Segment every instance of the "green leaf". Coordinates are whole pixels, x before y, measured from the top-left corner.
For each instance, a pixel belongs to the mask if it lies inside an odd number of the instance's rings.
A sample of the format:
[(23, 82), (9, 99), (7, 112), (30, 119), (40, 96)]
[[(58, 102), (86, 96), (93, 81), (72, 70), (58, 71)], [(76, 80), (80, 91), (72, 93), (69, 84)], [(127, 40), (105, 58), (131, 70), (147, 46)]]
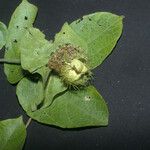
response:
[[(11, 84), (15, 84), (16, 83), (23, 78), (24, 74), (24, 72), (21, 66), (22, 65), (16, 64), (4, 64), (4, 71), (6, 75), (8, 80)], [(18, 50), (18, 44), (12, 46), (14, 47), (10, 49), (5, 51), (5, 59), (11, 59), (9, 60), (14, 59), (20, 59), (20, 52)]]
[(0, 48), (1, 50), (6, 43), (7, 33), (7, 28), (5, 24), (1, 22), (0, 23)]
[(0, 150), (22, 150), (25, 140), (26, 136), (26, 129), (22, 119), (22, 117), (20, 117), (16, 119), (10, 119), (2, 121), (0, 121)]
[(62, 28), (60, 32), (56, 34), (54, 42), (52, 47), (51, 48), (51, 49), (56, 50), (60, 47), (59, 46), (66, 44), (68, 44), (68, 43), (73, 45), (74, 46), (80, 46), (82, 48), (86, 48), (87, 50), (87, 45), (85, 41), (76, 34), (69, 25), (68, 23), (65, 23)]
[(53, 49), (58, 49), (58, 45), (63, 45), (67, 43), (69, 43), (75, 46), (80, 47), (84, 50), (87, 56), (89, 65), (91, 69), (95, 68), (96, 67), (102, 63), (105, 58), (109, 55), (114, 47), (115, 47), (116, 43), (120, 36), (122, 32), (122, 26), (123, 28), (122, 21), (123, 17), (122, 16), (118, 16), (114, 14), (106, 12), (99, 12), (85, 16), (81, 19), (75, 21), (69, 25), (65, 23), (60, 32), (56, 35), (53, 47)]
[(45, 90), (45, 97), (43, 107), (47, 107), (48, 106), (53, 102), (54, 98), (56, 95), (61, 93), (65, 91), (67, 88), (59, 77), (54, 75), (51, 75), (47, 84), (47, 86)]
[(33, 111), (37, 110), (38, 105), (40, 105), (43, 100), (44, 96), (43, 86), (42, 81), (37, 78), (37, 80), (33, 74), (33, 76), (26, 78), (28, 77), (24, 77), (18, 84), (17, 87), (17, 91), (16, 91), (18, 98), (19, 102), (25, 111)]
[(106, 104), (103, 99), (92, 85), (83, 90), (75, 91), (69, 91), (64, 94), (61, 96), (57, 97), (54, 101), (50, 106), (46, 108), (42, 108), (34, 112), (27, 112), (29, 116), (38, 121), (46, 124), (55, 125), (64, 128), (72, 128), (90, 126), (104, 126), (108, 124), (108, 109)]
[[(31, 27), (35, 19), (37, 12), (37, 7), (31, 4), (26, 0), (23, 0), (21, 4), (17, 7), (11, 18), (8, 29), (8, 35), (7, 39), (5, 55), (5, 59), (20, 59), (20, 53), (18, 45), (20, 41), (20, 40), (25, 33), (27, 29), (27, 28)], [(19, 80), (23, 78), (24, 74), (20, 65), (6, 64), (4, 66), (4, 71), (6, 75), (9, 82), (13, 84), (18, 82)]]
[(41, 75), (43, 83), (44, 88), (45, 87), (47, 82), (50, 75), (51, 69), (47, 66), (42, 66), (42, 67), (38, 69), (34, 72), (32, 73), (37, 73)]
[(65, 87), (64, 85), (60, 78), (56, 77), (58, 76), (51, 75), (49, 78), (47, 85), (44, 92), (44, 88), (43, 83), (41, 80), (38, 79), (40, 78), (34, 79), (34, 76), (35, 78), (34, 73), (33, 75), (27, 78), (26, 77), (24, 78), (18, 83), (17, 88), (17, 93), (16, 91), (19, 101), (19, 102), (25, 111), (28, 112), (37, 110), (38, 105), (41, 105), (41, 107), (48, 107), (53, 101), (54, 97), (58, 94), (59, 94), (67, 89), (66, 85)]
[(106, 12), (96, 12), (98, 13), (91, 14), (83, 17), (83, 18), (84, 19), (75, 21), (72, 23), (70, 25), (73, 31), (85, 41), (86, 41), (88, 49), (85, 49), (87, 54), (88, 60), (89, 58), (89, 63), (91, 68), (94, 68), (101, 64), (106, 57), (110, 54), (112, 50), (115, 46), (117, 41), (121, 35), (123, 26), (122, 23), (123, 16), (118, 16), (114, 14)]
[(45, 65), (48, 64), (49, 58), (50, 58), (51, 50), (50, 48), (52, 44), (48, 41), (45, 39), (45, 35), (39, 30), (35, 28), (30, 28), (23, 38), (22, 39), (20, 43), (21, 57), (21, 64), (23, 68), (23, 69), (27, 70), (32, 73), (32, 72)]

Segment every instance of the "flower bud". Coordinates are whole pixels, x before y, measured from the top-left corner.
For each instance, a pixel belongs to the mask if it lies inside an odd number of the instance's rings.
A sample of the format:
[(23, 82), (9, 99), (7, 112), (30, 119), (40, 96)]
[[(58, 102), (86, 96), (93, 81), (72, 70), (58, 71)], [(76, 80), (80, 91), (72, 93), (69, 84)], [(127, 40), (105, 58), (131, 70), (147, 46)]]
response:
[(83, 86), (87, 83), (91, 76), (91, 73), (88, 67), (86, 61), (87, 63), (86, 57), (83, 55), (81, 50), (70, 45), (66, 45), (62, 47), (57, 51), (55, 52), (49, 61), (49, 67), (57, 72), (64, 82), (68, 85), (75, 85), (75, 86), (79, 85), (83, 85)]

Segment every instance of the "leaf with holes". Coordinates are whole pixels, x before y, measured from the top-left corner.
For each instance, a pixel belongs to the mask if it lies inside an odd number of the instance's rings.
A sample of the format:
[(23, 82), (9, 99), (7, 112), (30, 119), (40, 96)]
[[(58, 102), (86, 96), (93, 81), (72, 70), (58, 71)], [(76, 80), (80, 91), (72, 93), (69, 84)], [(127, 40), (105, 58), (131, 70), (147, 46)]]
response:
[(123, 25), (123, 16), (119, 16), (108, 12), (97, 12), (84, 16), (80, 19), (76, 20), (71, 23), (64, 23), (59, 33), (56, 34), (54, 40), (49, 41), (43, 32), (33, 26), (38, 11), (37, 7), (27, 1), (29, 0), (22, 0), (21, 4), (17, 7), (12, 16), (7, 29), (6, 25), (0, 22), (0, 49), (5, 48), (4, 58), (0, 59), (0, 63), (4, 63), (4, 71), (10, 84), (17, 84), (17, 88), (16, 93), (20, 104), (28, 116), (30, 117), (25, 127), (22, 117), (0, 121), (0, 150), (22, 150), (26, 137), (26, 130), (32, 119), (45, 124), (57, 126), (63, 128), (76, 128), (92, 126), (107, 126), (109, 117), (108, 107), (103, 98), (98, 92), (94, 86), (90, 85), (93, 74), (92, 75), (92, 70), (98, 66), (107, 58), (114, 48), (122, 33)]
[(79, 46), (84, 49), (87, 49), (87, 45), (85, 41), (76, 34), (72, 29), (68, 23), (65, 23), (62, 27), (61, 31), (55, 35), (55, 39), (53, 43), (53, 46), (50, 48), (54, 50), (52, 51), (55, 51), (60, 48), (58, 47), (65, 44), (72, 44), (73, 46), (77, 46), (77, 47)]
[(22, 119), (22, 117), (20, 117), (16, 119), (10, 119), (2, 121), (0, 121), (0, 150), (22, 150), (25, 140), (26, 136), (26, 129)]
[(111, 13), (105, 12), (98, 12), (83, 17), (82, 19), (79, 19), (75, 21), (70, 24), (65, 23), (61, 30), (55, 37), (54, 46), (53, 44), (53, 49), (58, 49), (59, 45), (63, 45), (67, 43), (69, 43), (77, 47), (81, 47), (85, 52), (87, 56), (89, 63), (90, 68), (92, 69), (96, 67), (102, 63), (105, 58), (109, 55), (114, 47), (115, 47), (116, 43), (121, 35), (123, 26), (122, 21), (123, 17)]
[[(18, 44), (25, 33), (27, 29), (27, 28), (31, 27), (34, 22), (37, 12), (37, 7), (31, 4), (26, 0), (23, 0), (21, 4), (17, 7), (11, 18), (8, 29), (8, 33), (6, 47), (5, 55), (5, 59), (20, 59), (20, 53), (19, 49)], [(21, 66), (20, 65), (10, 64), (5, 64), (4, 67), (4, 71), (6, 75), (9, 82), (13, 84), (18, 82), (19, 80), (23, 78), (24, 74), (24, 71), (23, 71)]]
[(106, 57), (110, 54), (114, 47), (115, 47), (116, 43), (121, 35), (123, 26), (122, 22), (123, 16), (119, 16), (111, 13), (105, 12), (98, 12), (83, 17), (80, 21), (80, 19), (70, 24), (71, 27), (74, 32), (82, 39), (87, 42), (86, 43), (88, 48), (86, 49), (85, 50), (88, 58), (90, 62), (90, 66), (92, 69), (96, 67), (101, 64)]
[[(52, 70), (48, 71), (47, 63), (51, 56), (50, 54), (58, 50), (60, 46), (68, 43), (76, 47), (79, 47), (84, 50), (89, 62), (90, 70), (101, 64), (106, 57), (110, 54), (121, 34), (122, 30), (122, 16), (118, 16), (111, 13), (103, 12), (100, 12), (88, 15), (70, 24), (66, 23), (63, 26), (60, 32), (56, 34), (55, 39), (53, 43), (48, 42), (45, 38), (44, 34), (39, 31), (40, 30), (34, 28), (30, 28), (23, 38), (20, 43), (21, 56), (21, 60), (23, 68), (28, 71), (40, 74), (44, 82), (43, 86), (45, 91), (38, 91), (38, 94), (44, 95), (42, 100), (42, 98), (38, 99), (35, 91), (40, 89), (36, 83), (36, 87), (29, 79), (26, 83), (25, 79), (20, 82), (17, 88), (17, 93), (20, 103), (29, 116), (36, 120), (40, 122), (65, 128), (70, 128), (88, 126), (103, 126), (108, 124), (108, 111), (107, 106), (102, 97), (98, 93), (95, 88), (91, 86), (77, 91), (71, 90), (68, 91), (59, 78), (54, 75)], [(30, 96), (25, 97), (31, 93), (32, 93), (32, 99)], [(35, 109), (31, 108), (36, 105)]]
[(34, 28), (30, 28), (26, 33), (24, 37), (21, 40), (19, 47), (20, 47), (21, 55), (21, 64), (24, 70), (27, 70), (32, 73), (33, 72), (41, 67), (46, 65), (48, 63), (50, 56), (51, 52), (51, 43), (45, 39), (45, 35), (38, 29)]
[(29, 116), (38, 121), (46, 124), (55, 125), (64, 128), (73, 128), (89, 126), (106, 126), (108, 123), (108, 110), (107, 106), (102, 97), (93, 86), (90, 86), (82, 90), (76, 91), (67, 91), (66, 93), (61, 96), (57, 97), (54, 101), (50, 106), (46, 108), (42, 108), (34, 112), (27, 112)]

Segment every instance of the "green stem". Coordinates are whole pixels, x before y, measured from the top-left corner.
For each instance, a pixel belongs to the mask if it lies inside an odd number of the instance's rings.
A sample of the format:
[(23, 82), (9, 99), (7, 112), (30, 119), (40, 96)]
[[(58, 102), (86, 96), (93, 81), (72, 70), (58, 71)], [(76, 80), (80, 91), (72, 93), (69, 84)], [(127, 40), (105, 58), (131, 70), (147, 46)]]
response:
[(32, 120), (32, 118), (29, 118), (26, 124), (26, 129), (28, 127)]
[(0, 58), (0, 63), (14, 64), (19, 64), (20, 66), (21, 62), (20, 59), (10, 59)]

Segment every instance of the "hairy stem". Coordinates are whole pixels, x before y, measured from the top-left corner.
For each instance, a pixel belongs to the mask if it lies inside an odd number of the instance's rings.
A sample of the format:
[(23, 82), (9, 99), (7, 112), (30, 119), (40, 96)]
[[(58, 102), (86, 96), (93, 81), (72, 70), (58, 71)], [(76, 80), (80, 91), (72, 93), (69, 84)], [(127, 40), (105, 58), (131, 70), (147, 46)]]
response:
[(26, 124), (26, 128), (29, 126), (32, 120), (32, 118), (29, 118)]
[(10, 59), (0, 58), (0, 63), (14, 64), (16, 64), (20, 65), (21, 64), (21, 60), (19, 59)]

